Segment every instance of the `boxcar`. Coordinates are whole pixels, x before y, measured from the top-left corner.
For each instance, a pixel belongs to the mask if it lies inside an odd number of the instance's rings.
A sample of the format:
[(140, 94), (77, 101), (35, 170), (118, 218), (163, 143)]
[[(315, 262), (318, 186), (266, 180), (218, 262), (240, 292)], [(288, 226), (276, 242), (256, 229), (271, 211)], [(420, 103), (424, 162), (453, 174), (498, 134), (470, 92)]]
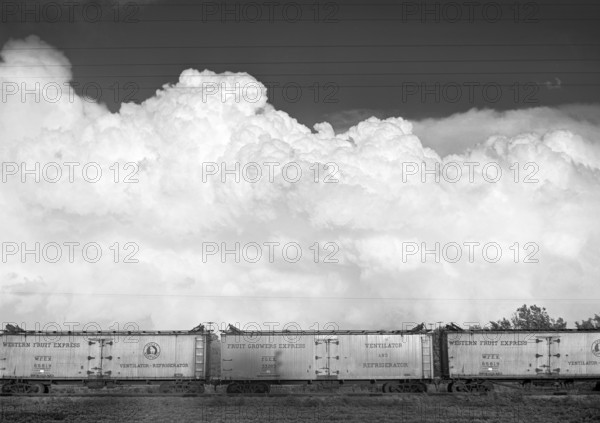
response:
[(449, 386), (450, 390), (458, 391), (465, 390), (488, 390), (492, 388), (492, 380), (516, 380), (527, 386), (534, 384), (569, 384), (579, 379), (600, 380), (600, 331), (582, 331), (566, 330), (541, 332), (533, 331), (487, 331), (449, 332), (445, 333), (442, 347), (447, 350), (441, 355), (446, 359), (442, 364), (445, 373), (452, 381)]
[(177, 391), (203, 392), (207, 376), (208, 362), (207, 347), (211, 335), (206, 332), (185, 332), (181, 331), (153, 332), (4, 332), (0, 332), (0, 380), (3, 392), (47, 392), (51, 384), (81, 382), (91, 388), (111, 387), (120, 384), (143, 383), (149, 384), (158, 383), (162, 392)]
[(242, 392), (269, 392), (271, 384), (288, 383), (312, 383), (322, 381), (331, 381), (340, 383), (364, 381), (373, 383), (381, 381), (383, 390), (389, 392), (423, 391), (427, 389), (424, 382), (431, 379), (433, 371), (431, 334), (415, 334), (398, 332), (373, 331), (297, 332), (240, 332), (221, 333), (221, 378), (228, 383), (227, 391), (231, 393)]

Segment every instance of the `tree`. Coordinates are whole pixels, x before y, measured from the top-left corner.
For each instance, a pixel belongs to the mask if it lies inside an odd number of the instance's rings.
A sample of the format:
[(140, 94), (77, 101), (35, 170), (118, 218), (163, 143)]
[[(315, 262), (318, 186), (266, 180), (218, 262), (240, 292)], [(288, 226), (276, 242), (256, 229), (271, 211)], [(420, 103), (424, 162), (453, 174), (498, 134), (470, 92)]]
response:
[(501, 319), (503, 320), (499, 320), (496, 322), (490, 321), (491, 329), (494, 330), (507, 330), (512, 328), (511, 323), (510, 321), (505, 318)]
[(518, 308), (511, 318), (509, 320), (504, 318), (495, 322), (490, 321), (491, 329), (494, 330), (519, 329), (524, 330), (555, 330), (566, 329), (567, 323), (560, 316), (557, 320), (550, 318), (544, 307), (539, 307), (536, 305), (528, 306), (524, 304), (522, 307)]
[(600, 315), (596, 314), (595, 314), (594, 318), (589, 318), (586, 320), (582, 320), (580, 324), (577, 320), (575, 323), (577, 329), (600, 329)]

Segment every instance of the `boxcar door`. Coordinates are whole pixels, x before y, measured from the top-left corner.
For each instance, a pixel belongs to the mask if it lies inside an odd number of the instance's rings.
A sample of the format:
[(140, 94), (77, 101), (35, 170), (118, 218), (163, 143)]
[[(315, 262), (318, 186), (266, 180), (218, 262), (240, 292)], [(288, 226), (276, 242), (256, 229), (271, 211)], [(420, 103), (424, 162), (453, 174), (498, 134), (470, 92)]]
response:
[(559, 335), (548, 338), (549, 350), (548, 348), (549, 360), (549, 373), (555, 376), (560, 374), (561, 370), (561, 359), (560, 361), (561, 354), (560, 352), (561, 340)]
[(341, 361), (340, 358), (340, 338), (336, 337), (334, 338), (330, 338), (328, 341), (328, 358), (329, 376), (332, 378), (339, 378), (340, 374)]
[(114, 368), (113, 353), (112, 355), (114, 341), (111, 337), (107, 339), (103, 339), (99, 342), (100, 348), (101, 371), (102, 377), (107, 378), (111, 378), (115, 372)]
[(90, 338), (88, 341), (89, 348), (88, 363), (88, 372), (87, 370), (88, 377), (93, 379), (110, 377), (112, 373), (112, 356), (111, 352), (112, 350), (113, 340), (109, 338)]
[(541, 336), (536, 336), (536, 373), (538, 376), (549, 375), (551, 374), (551, 343), (552, 337), (550, 336), (545, 335)]
[(88, 365), (87, 374), (89, 378), (96, 378), (101, 375), (102, 367), (100, 344), (99, 345), (100, 340), (96, 338), (91, 338), (87, 340), (87, 342), (89, 347), (88, 352)]
[(337, 379), (339, 375), (340, 358), (339, 355), (339, 338), (335, 335), (325, 335), (315, 337), (315, 358), (316, 368), (315, 372), (318, 379)]

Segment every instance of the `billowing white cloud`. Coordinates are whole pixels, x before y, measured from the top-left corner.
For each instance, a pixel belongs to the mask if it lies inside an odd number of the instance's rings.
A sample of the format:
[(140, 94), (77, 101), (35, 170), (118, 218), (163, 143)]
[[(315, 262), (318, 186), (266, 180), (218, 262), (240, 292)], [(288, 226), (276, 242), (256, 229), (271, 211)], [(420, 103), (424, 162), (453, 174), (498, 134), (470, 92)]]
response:
[(462, 151), (485, 141), (490, 137), (498, 135), (513, 137), (523, 133), (534, 133), (539, 136), (555, 130), (563, 130), (576, 131), (578, 135), (590, 142), (598, 143), (599, 139), (597, 129), (600, 124), (600, 104), (571, 104), (552, 108), (539, 106), (528, 109), (501, 111), (472, 109), (464, 113), (458, 113), (442, 119), (425, 119), (414, 123), (414, 130), (424, 144), (435, 149), (443, 155)]
[[(248, 74), (185, 70), (176, 84), (165, 86), (143, 104), (123, 104), (118, 114), (67, 91), (70, 74), (67, 60), (58, 50), (22, 50), (46, 44), (32, 37), (7, 43), (2, 53), (0, 79), (5, 97), (0, 105), (0, 154), (3, 159), (3, 181), (0, 187), (0, 222), (5, 255), (0, 266), (0, 320), (18, 322), (99, 322), (106, 328), (111, 322), (135, 322), (146, 328), (187, 328), (199, 322), (297, 322), (305, 328), (331, 321), (344, 328), (393, 328), (405, 322), (478, 321), (506, 316), (522, 303), (538, 303), (572, 321), (598, 312), (592, 300), (600, 295), (599, 273), (600, 148), (596, 142), (599, 119), (577, 117), (576, 109), (536, 109), (506, 113), (479, 111), (415, 124), (401, 118), (368, 119), (337, 135), (328, 123), (317, 124), (313, 131), (267, 103), (265, 87)], [(62, 86), (62, 96), (56, 102), (48, 90), (38, 102), (13, 90), (34, 87), (36, 82)], [(96, 264), (83, 260), (81, 246), (92, 241), (103, 249)], [(239, 263), (233, 253), (206, 255), (224, 243), (231, 249), (239, 242)], [(31, 175), (22, 183), (22, 162), (32, 169), (39, 162), (40, 183)], [(32, 248), (40, 242), (40, 263), (33, 252), (22, 258), (22, 246)], [(441, 144), (465, 146), (462, 151), (438, 151)], [(103, 172), (93, 184), (81, 175), (85, 163), (88, 180), (96, 177), (97, 163)], [(65, 242), (77, 242), (72, 263)], [(64, 256), (54, 264), (55, 250), (55, 242)], [(434, 251), (439, 242), (439, 253), (420, 254), (423, 246)], [(139, 263), (123, 263), (129, 253)], [(292, 263), (299, 245), (303, 257)], [(503, 255), (491, 264), (499, 246)], [(425, 172), (438, 167), (442, 176)], [(64, 174), (53, 184), (57, 169)], [(425, 148), (421, 134), (430, 140)], [(239, 182), (234, 181), (237, 162)], [(96, 256), (93, 247), (86, 257)], [(123, 182), (128, 176), (137, 183)]]

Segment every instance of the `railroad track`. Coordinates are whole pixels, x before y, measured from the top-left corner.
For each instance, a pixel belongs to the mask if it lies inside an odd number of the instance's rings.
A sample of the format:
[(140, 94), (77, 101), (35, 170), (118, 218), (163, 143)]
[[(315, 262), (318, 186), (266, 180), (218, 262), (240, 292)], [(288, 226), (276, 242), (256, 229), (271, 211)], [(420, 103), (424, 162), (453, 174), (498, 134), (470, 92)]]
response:
[[(90, 397), (182, 397), (213, 398), (220, 397), (234, 398), (247, 397), (261, 397), (265, 398), (282, 397), (346, 397), (350, 396), (355, 397), (382, 397), (405, 396), (409, 395), (416, 396), (425, 395), (423, 394), (378, 393), (241, 393), (237, 394), (219, 393), (205, 393), (201, 394), (191, 393), (158, 393), (76, 393), (42, 394), (0, 394), (0, 397), (33, 397), (46, 398), (51, 397), (53, 398)], [(431, 393), (426, 395), (441, 396), (452, 395), (451, 393)]]
[[(319, 393), (264, 393), (260, 394), (252, 393), (231, 394), (223, 393), (205, 393), (201, 394), (191, 393), (122, 393), (73, 393), (27, 394), (0, 394), (0, 397), (23, 397), (50, 398), (109, 397), (124, 397), (139, 398), (150, 397), (154, 398), (161, 397), (185, 397), (208, 398), (224, 397), (229, 398), (252, 397), (272, 398), (283, 397), (328, 397), (332, 398), (339, 397), (418, 397), (426, 396), (439, 397), (443, 396), (450, 397), (481, 396), (486, 396), (491, 394), (481, 393), (457, 393), (439, 392), (417, 393), (331, 393), (327, 392)], [(521, 392), (522, 396), (531, 397), (577, 396), (600, 396), (600, 392), (568, 392), (564, 391), (530, 392)]]

